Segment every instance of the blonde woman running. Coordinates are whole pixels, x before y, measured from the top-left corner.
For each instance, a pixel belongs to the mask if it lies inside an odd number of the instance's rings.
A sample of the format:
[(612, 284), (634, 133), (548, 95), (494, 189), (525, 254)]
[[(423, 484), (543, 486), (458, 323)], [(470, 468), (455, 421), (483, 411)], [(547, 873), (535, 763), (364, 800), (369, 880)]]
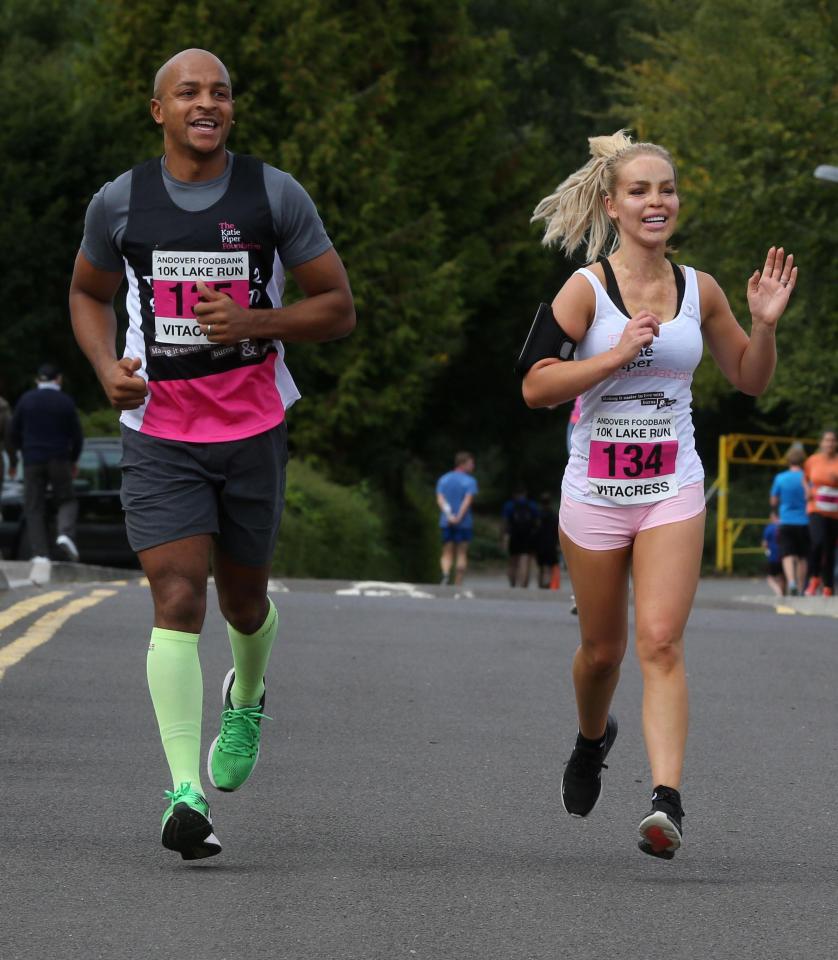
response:
[(612, 136), (590, 138), (592, 159), (537, 205), (533, 219), (546, 221), (545, 244), (559, 243), (568, 256), (586, 241), (589, 266), (574, 273), (552, 301), (553, 318), (577, 345), (574, 360), (542, 359), (529, 370), (522, 385), (525, 402), (532, 408), (551, 407), (583, 394), (581, 417), (574, 430), (570, 457), (563, 480), (560, 519), (561, 540), (578, 606), (581, 643), (572, 662), (580, 731), (562, 780), (562, 803), (569, 814), (586, 817), (599, 800), (601, 770), (617, 735), (617, 721), (608, 713), (626, 649), (629, 573), (634, 583), (636, 649), (643, 676), (642, 720), (653, 785), (651, 812), (640, 821), (640, 849), (650, 855), (670, 860), (682, 842), (681, 779), (689, 716), (682, 638), (699, 578), (704, 529), (703, 468), (694, 446), (690, 383), (705, 341), (724, 376), (740, 391), (757, 396), (768, 386), (776, 364), (775, 329), (797, 280), (797, 268), (781, 248), (770, 247), (764, 265), (748, 280), (747, 297), (752, 320), (750, 338), (736, 321), (723, 291), (711, 275), (667, 261), (667, 245), (676, 228), (679, 210), (676, 168), (668, 151), (653, 143), (634, 143), (622, 130)]

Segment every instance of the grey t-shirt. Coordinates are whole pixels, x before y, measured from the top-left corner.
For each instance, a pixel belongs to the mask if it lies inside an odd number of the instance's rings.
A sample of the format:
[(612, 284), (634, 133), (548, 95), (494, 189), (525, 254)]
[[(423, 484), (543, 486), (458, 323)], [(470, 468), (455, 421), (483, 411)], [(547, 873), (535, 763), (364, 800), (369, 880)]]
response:
[[(263, 163), (265, 186), (274, 224), (276, 248), (284, 268), (293, 268), (326, 252), (332, 245), (313, 202), (303, 187), (290, 174)], [(81, 251), (87, 260), (98, 269), (110, 272), (122, 272), (124, 267), (121, 245), (127, 222), (131, 188), (132, 171), (127, 171), (111, 182), (106, 183), (93, 197), (87, 209)], [(161, 160), (164, 185), (171, 199), (176, 205), (189, 212), (201, 211), (218, 201), (229, 187), (235, 155), (229, 152), (226, 171), (219, 177), (210, 181), (182, 182), (172, 177)]]

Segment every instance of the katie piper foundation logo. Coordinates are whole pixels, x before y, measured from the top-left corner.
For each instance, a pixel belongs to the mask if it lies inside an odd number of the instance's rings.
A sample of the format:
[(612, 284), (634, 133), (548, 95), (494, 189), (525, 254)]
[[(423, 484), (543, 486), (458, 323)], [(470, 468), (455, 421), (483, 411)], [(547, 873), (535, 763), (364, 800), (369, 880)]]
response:
[(218, 224), (220, 232), (221, 244), (222, 250), (256, 250), (261, 249), (261, 244), (252, 242), (243, 242), (241, 232), (234, 223), (226, 221), (220, 221)]

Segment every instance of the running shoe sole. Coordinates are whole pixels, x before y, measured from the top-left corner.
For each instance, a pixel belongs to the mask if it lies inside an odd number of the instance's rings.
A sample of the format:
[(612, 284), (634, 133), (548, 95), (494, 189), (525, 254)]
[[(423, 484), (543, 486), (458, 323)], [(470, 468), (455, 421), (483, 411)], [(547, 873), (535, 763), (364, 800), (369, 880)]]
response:
[(662, 811), (658, 810), (651, 813), (641, 821), (639, 828), (641, 839), (638, 843), (639, 849), (646, 854), (662, 859), (673, 859), (675, 852), (682, 846), (682, 835), (670, 818)]
[[(212, 758), (215, 747), (220, 735), (211, 742), (207, 757), (207, 770), (209, 779), (212, 786), (222, 792), (235, 792), (227, 788), (218, 786), (214, 778), (212, 768)], [(235, 676), (235, 671), (232, 667), (226, 675), (222, 685), (222, 709), (226, 707), (227, 698)], [(250, 775), (258, 762), (261, 747), (261, 743), (257, 747), (256, 755)]]
[[(616, 740), (618, 732), (618, 725), (616, 717), (609, 713), (606, 728), (606, 745), (605, 754), (602, 761), (604, 761)], [(567, 809), (564, 800), (564, 785), (565, 773), (563, 773), (560, 789), (560, 798), (564, 809), (566, 813), (575, 818), (583, 819), (588, 816), (593, 812), (602, 796), (602, 781), (600, 776), (600, 790), (594, 803), (587, 813), (583, 814), (574, 813)]]
[(177, 803), (162, 829), (161, 841), (164, 847), (180, 853), (183, 859), (190, 861), (209, 857), (219, 854), (222, 848), (218, 839), (214, 834), (211, 820), (185, 803)]

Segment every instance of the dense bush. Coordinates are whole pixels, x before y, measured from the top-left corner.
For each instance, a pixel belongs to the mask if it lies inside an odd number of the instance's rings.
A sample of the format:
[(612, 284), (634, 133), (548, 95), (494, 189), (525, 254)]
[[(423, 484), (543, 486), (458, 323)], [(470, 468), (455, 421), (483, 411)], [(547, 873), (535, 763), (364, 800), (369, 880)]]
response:
[(287, 476), (286, 503), (278, 544), (274, 556), (273, 571), (279, 575), (302, 577), (366, 579), (396, 578), (398, 572), (386, 544), (385, 524), (381, 515), (374, 507), (371, 496), (364, 484), (351, 487), (340, 486), (330, 481), (304, 462), (294, 460), (289, 465)]
[(80, 412), (83, 435), (88, 437), (120, 436), (119, 421), (119, 412), (109, 408), (102, 408), (88, 413)]

